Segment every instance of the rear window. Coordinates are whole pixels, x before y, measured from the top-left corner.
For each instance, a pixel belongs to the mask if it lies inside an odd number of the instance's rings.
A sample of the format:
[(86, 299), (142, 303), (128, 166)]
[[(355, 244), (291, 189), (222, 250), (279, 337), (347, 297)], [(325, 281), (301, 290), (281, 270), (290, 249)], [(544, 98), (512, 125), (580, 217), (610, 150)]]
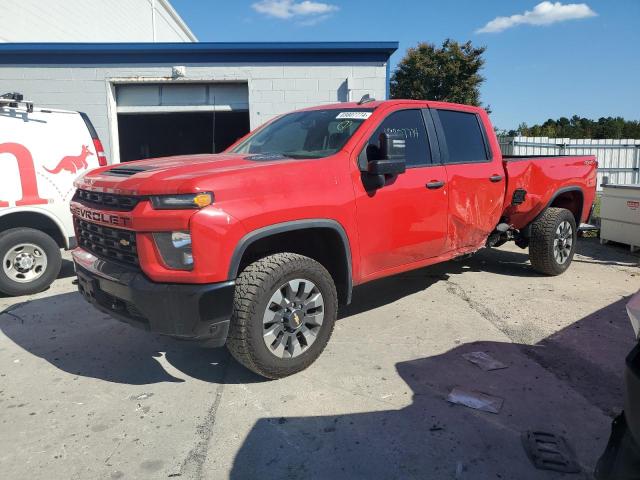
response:
[(438, 114), (443, 130), (448, 151), (448, 156), (447, 163), (463, 163), (486, 162), (488, 159), (484, 138), (478, 118), (476, 114), (458, 111), (446, 110), (438, 110)]

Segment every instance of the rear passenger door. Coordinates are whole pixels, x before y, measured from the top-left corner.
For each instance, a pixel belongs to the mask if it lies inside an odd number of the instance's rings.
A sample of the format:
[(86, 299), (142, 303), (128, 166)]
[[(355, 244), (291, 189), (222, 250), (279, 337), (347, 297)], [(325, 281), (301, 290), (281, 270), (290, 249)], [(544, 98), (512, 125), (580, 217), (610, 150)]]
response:
[(444, 109), (430, 109), (437, 133), (442, 161), (445, 165), (448, 181), (449, 202), (448, 233), (448, 250), (482, 245), (498, 223), (502, 210), (505, 185), (504, 170), (500, 159), (493, 159), (487, 136), (480, 117), (475, 111)]

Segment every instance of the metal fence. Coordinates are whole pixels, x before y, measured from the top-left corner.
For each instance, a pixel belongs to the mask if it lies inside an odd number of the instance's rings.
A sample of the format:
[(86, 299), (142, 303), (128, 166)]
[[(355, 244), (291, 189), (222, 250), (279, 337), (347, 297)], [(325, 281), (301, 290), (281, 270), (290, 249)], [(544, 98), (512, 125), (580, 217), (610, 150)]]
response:
[(499, 137), (501, 150), (504, 155), (595, 155), (598, 161), (598, 189), (600, 191), (603, 177), (608, 177), (608, 182), (615, 184), (640, 184), (640, 140), (624, 139), (581, 139), (534, 137)]

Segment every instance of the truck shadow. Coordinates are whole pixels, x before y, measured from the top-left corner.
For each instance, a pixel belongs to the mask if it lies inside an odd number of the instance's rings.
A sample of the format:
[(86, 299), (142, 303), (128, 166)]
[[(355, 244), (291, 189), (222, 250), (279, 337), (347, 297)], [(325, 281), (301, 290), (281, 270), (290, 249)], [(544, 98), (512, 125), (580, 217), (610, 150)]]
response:
[[(73, 292), (32, 300), (9, 308), (0, 315), (0, 330), (20, 347), (68, 373), (124, 384), (141, 385), (162, 382), (184, 382), (183, 375), (209, 382), (223, 382), (225, 366), (230, 359), (226, 349), (205, 349), (191, 343), (148, 333), (121, 323), (95, 310), (85, 302), (79, 293)], [(257, 378), (241, 378), (242, 383), (255, 382)], [(178, 371), (171, 374), (164, 366), (168, 364)]]
[(493, 273), (499, 275), (528, 277), (535, 278), (544, 276), (531, 269), (526, 251), (518, 252), (496, 249), (484, 249), (473, 255), (373, 281), (354, 288), (352, 303), (341, 308), (339, 312), (339, 319), (344, 318), (360, 313), (391, 303), (428, 288), (438, 282), (449, 280), (451, 275), (458, 275), (468, 271)]
[[(493, 478), (532, 480), (566, 478), (561, 474), (535, 470), (521, 446), (520, 436), (523, 431), (538, 429), (565, 435), (574, 447), (585, 470), (592, 471), (595, 462), (604, 449), (609, 431), (610, 415), (622, 408), (622, 367), (625, 354), (631, 349), (633, 336), (624, 308), (626, 299), (621, 299), (533, 346), (494, 342), (480, 342), (465, 344), (439, 355), (395, 364), (397, 373), (413, 392), (412, 403), (403, 408), (352, 414), (305, 417), (262, 418), (256, 422), (234, 458), (231, 479), (259, 478), (266, 479), (289, 478), (339, 479), (368, 478), (486, 479)], [(449, 404), (445, 398), (455, 385), (503, 398), (505, 403), (498, 415)], [(482, 350), (507, 365), (508, 369), (485, 372), (463, 359), (461, 354)], [(356, 398), (378, 395), (363, 387)], [(401, 400), (397, 387), (388, 393)], [(590, 475), (585, 473), (575, 478), (588, 479)]]

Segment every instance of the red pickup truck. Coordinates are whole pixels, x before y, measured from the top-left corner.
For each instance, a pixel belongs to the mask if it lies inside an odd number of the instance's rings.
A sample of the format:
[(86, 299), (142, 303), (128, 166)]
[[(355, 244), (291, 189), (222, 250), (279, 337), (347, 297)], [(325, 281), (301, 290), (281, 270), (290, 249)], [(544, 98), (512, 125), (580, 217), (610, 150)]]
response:
[(227, 345), (233, 356), (248, 368), (267, 378), (279, 378), (305, 369), (321, 354), (332, 332), (339, 304), (349, 304), (353, 285), (437, 263), (512, 240), (529, 251), (533, 269), (553, 276), (567, 270), (575, 251), (578, 225), (588, 218), (595, 194), (596, 164), (594, 156), (503, 157), (488, 116), (482, 108), (436, 102), (395, 100), (335, 104), (285, 114), (256, 130), (223, 153), (152, 159), (96, 169), (76, 180), (77, 191), (71, 205), (79, 247), (73, 253), (81, 293), (98, 308), (119, 319), (161, 334), (206, 341), (211, 346)]

